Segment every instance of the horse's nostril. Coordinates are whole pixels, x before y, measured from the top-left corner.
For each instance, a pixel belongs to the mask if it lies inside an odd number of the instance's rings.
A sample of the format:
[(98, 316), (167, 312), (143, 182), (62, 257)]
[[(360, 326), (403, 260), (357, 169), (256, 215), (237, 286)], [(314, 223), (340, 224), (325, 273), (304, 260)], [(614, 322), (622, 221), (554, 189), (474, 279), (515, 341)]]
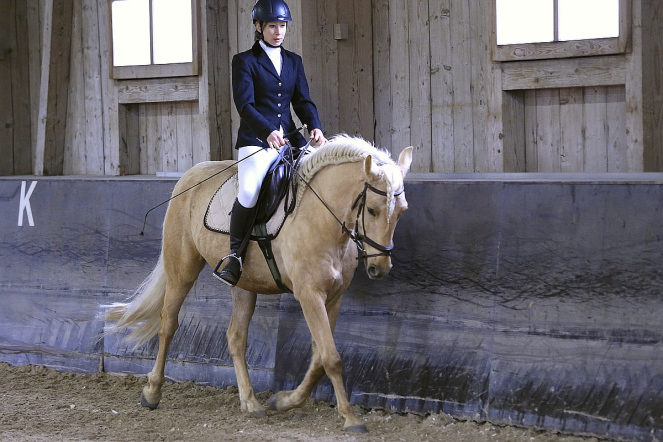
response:
[(377, 267), (372, 265), (373, 266), (369, 266), (368, 271), (368, 273), (371, 278), (376, 278), (380, 276), (380, 272), (378, 268)]

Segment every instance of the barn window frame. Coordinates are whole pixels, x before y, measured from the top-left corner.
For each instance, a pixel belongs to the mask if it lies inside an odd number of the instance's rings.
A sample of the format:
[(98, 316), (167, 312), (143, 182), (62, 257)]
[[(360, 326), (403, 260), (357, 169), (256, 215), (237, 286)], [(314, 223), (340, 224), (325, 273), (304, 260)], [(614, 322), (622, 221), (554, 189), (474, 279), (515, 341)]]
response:
[[(192, 62), (155, 64), (153, 58), (153, 43), (152, 34), (150, 37), (151, 46), (150, 50), (152, 59), (150, 64), (140, 65), (114, 66), (112, 5), (116, 2), (125, 0), (108, 0), (108, 10), (110, 41), (109, 62), (111, 78), (118, 80), (160, 78), (194, 76), (199, 75), (200, 70), (199, 66), (200, 62), (199, 47), (199, 0), (190, 0), (191, 4), (192, 36)], [(150, 24), (150, 34), (154, 33)], [(151, 6), (154, 0), (149, 0)], [(152, 10), (150, 6), (150, 14)]]
[[(492, 8), (492, 60), (500, 62), (567, 58), (576, 57), (623, 54), (630, 51), (631, 37), (631, 0), (619, 0), (619, 37), (614, 37), (561, 41), (497, 45), (497, 0), (493, 0), (491, 4)], [(557, 27), (557, 21), (554, 26)]]

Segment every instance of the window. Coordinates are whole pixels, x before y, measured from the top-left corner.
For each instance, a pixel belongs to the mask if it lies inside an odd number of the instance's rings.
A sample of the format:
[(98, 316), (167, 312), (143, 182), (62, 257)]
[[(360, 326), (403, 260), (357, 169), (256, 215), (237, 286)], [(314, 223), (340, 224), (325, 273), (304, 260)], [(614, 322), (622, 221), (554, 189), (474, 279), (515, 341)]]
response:
[(630, 8), (630, 0), (494, 0), (495, 41), (493, 58), (498, 61), (557, 58), (625, 53), (629, 34)]
[(110, 0), (112, 43), (112, 68), (113, 78), (142, 78), (188, 76), (198, 74), (197, 33), (197, 0)]

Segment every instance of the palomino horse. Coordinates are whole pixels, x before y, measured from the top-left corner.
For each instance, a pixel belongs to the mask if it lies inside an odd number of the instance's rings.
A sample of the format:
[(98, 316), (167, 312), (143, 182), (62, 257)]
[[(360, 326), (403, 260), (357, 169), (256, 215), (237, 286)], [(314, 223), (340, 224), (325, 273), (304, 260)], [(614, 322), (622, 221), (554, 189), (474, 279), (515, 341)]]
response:
[[(342, 296), (350, 282), (361, 258), (371, 279), (382, 279), (391, 269), (392, 238), (398, 219), (407, 208), (403, 180), (411, 164), (413, 147), (408, 147), (401, 153), (397, 164), (386, 154), (358, 137), (338, 136), (303, 159), (299, 168), (298, 204), (272, 243), (273, 252), (284, 284), (291, 289), (301, 305), (312, 339), (313, 358), (303, 381), (295, 390), (277, 392), (268, 403), (269, 409), (283, 411), (302, 406), (323, 374), (327, 374), (333, 385), (339, 413), (345, 420), (344, 430), (366, 433), (366, 427), (353, 411), (347, 397), (342, 378), (342, 362), (332, 335), (339, 312)], [(143, 406), (156, 409), (161, 398), (165, 364), (170, 343), (178, 326), (178, 314), (184, 300), (206, 263), (213, 266), (229, 252), (229, 236), (209, 231), (203, 221), (208, 204), (215, 192), (237, 169), (231, 168), (172, 200), (165, 215), (162, 250), (157, 266), (140, 287), (129, 304), (113, 304), (107, 315), (108, 320), (115, 323), (111, 331), (127, 328), (134, 329), (127, 339), (140, 346), (158, 332), (159, 346), (156, 360), (140, 399)], [(245, 359), (249, 323), (255, 308), (257, 294), (276, 294), (280, 292), (257, 245), (252, 241), (246, 255), (243, 274), (237, 286), (232, 289), (232, 313), (227, 335), (229, 350), (235, 368), (242, 411), (265, 417), (266, 409), (254, 396)], [(231, 162), (206, 162), (194, 166), (176, 184), (173, 196), (230, 166)]]

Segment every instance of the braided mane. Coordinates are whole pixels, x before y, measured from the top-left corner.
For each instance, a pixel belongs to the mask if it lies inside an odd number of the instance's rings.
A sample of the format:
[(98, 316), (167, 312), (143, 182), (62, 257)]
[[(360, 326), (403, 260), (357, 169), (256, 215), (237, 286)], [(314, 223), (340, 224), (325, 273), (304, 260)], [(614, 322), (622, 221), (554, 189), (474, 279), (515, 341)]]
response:
[[(390, 165), (395, 165), (388, 152), (377, 148), (372, 144), (359, 137), (353, 137), (342, 134), (333, 137), (324, 145), (309, 155), (303, 158), (299, 167), (299, 173), (301, 178), (309, 182), (318, 171), (327, 166), (362, 161), (370, 154), (375, 163), (381, 166)], [(380, 180), (386, 183), (388, 197), (389, 217), (394, 209), (394, 191), (393, 186), (395, 181), (391, 173), (383, 173)], [(307, 186), (300, 182), (298, 188), (297, 203), (298, 205)]]

